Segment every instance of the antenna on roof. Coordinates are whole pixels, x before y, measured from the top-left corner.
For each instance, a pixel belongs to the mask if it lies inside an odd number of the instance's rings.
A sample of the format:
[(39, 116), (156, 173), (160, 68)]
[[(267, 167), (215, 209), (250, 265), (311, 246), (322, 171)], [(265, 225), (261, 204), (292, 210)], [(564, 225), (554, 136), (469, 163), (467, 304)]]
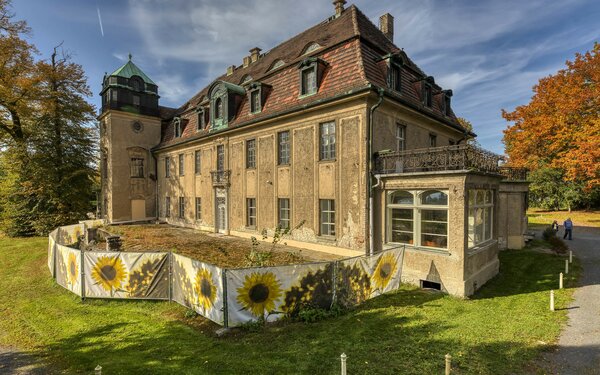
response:
[(128, 57), (129, 61), (133, 60), (132, 59), (132, 54), (130, 53), (129, 52)]

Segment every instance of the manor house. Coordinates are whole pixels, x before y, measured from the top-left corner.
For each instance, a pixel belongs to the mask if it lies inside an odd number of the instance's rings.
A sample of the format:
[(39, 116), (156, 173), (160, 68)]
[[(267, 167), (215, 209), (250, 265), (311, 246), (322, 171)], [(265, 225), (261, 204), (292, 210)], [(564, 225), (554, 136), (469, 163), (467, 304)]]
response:
[(243, 237), (257, 236), (264, 229), (297, 227), (286, 242), (290, 245), (343, 255), (371, 253), (390, 247), (406, 245), (403, 273), (405, 281), (463, 296), (471, 294), (499, 271), (498, 250), (522, 247), (526, 224), (527, 184), (522, 176), (507, 175), (498, 164), (499, 157), (468, 142), (476, 135), (461, 126), (452, 108), (452, 91), (441, 87), (394, 44), (394, 18), (384, 13), (376, 27), (356, 6), (345, 7), (346, 0), (335, 0), (332, 16), (266, 52), (255, 46), (240, 63), (229, 66), (219, 77), (178, 108), (160, 107), (158, 86), (130, 60), (102, 81), (101, 138), (102, 216), (112, 223), (154, 221)]

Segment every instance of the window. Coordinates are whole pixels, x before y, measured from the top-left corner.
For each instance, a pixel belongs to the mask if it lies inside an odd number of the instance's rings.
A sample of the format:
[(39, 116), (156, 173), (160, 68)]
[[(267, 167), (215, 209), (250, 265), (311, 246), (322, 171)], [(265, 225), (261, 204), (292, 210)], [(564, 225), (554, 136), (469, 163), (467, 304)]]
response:
[(279, 227), (283, 229), (289, 229), (290, 227), (290, 200), (287, 198), (279, 198), (278, 201), (279, 223)]
[(484, 242), (492, 239), (493, 231), (492, 232), (493, 220), (493, 190), (471, 189), (468, 193), (468, 248), (472, 247)]
[(134, 106), (140, 106), (140, 96), (138, 95), (133, 95), (132, 98), (132, 102)]
[(196, 150), (194, 154), (194, 170), (196, 175), (202, 174), (201, 173), (201, 152), (200, 150)]
[(256, 139), (246, 140), (246, 168), (255, 168), (256, 166)]
[(183, 197), (179, 197), (179, 210), (178, 215), (179, 213), (179, 218), (182, 218), (182, 220), (185, 216), (185, 198)]
[(387, 211), (388, 220), (387, 241), (391, 243), (403, 243), (417, 246), (446, 249), (447, 245), (448, 221), (448, 194), (439, 190), (416, 191), (398, 190), (388, 194)]
[(329, 122), (320, 124), (320, 160), (331, 160), (335, 159), (336, 155), (336, 151), (335, 144), (336, 141), (335, 136), (335, 122)]
[(320, 235), (335, 236), (335, 200), (319, 200), (320, 208)]
[(256, 198), (247, 198), (246, 201), (247, 214), (247, 218), (246, 222), (248, 227), (255, 228), (256, 226)]
[(170, 217), (170, 213), (171, 207), (170, 197), (167, 196), (165, 199), (165, 217), (168, 218)]
[(434, 134), (430, 134), (429, 137), (429, 146), (432, 147), (436, 147), (437, 145), (437, 136)]
[(175, 138), (177, 138), (181, 137), (182, 133), (181, 124), (181, 120), (178, 118), (177, 117), (174, 121), (174, 134)]
[(196, 197), (195, 200), (195, 219), (197, 220), (201, 220), (201, 198)]
[(423, 104), (428, 107), (432, 107), (432, 89), (431, 85), (427, 82), (423, 82), (423, 89), (422, 96)]
[(111, 90), (111, 100), (113, 101), (117, 101), (118, 96), (117, 95), (117, 91), (115, 90)]
[(272, 65), (268, 71), (271, 71), (276, 69), (284, 65), (286, 63), (283, 60), (279, 59), (277, 59)]
[(317, 69), (316, 63), (305, 68), (301, 72), (301, 95), (309, 95), (317, 93), (317, 74), (316, 67)]
[(130, 167), (131, 167), (130, 176), (132, 177), (139, 178), (143, 178), (144, 176), (144, 159), (142, 158), (131, 158), (131, 162)]
[(185, 169), (184, 160), (184, 154), (180, 154), (178, 155), (179, 163), (179, 176), (183, 176), (184, 174)]
[(215, 118), (218, 119), (222, 119), (223, 115), (223, 107), (222, 98), (217, 98), (215, 102)]
[(224, 171), (224, 145), (218, 145), (217, 148), (217, 171)]
[(397, 124), (396, 133), (396, 151), (404, 151), (406, 148), (406, 126), (399, 124)]
[(290, 165), (290, 146), (289, 131), (286, 131), (278, 133), (278, 165)]
[(261, 89), (256, 89), (250, 92), (250, 109), (251, 113), (256, 113), (261, 111), (260, 90)]
[(401, 89), (401, 72), (400, 68), (396, 65), (392, 64), (390, 67), (389, 72), (389, 79), (388, 86), (392, 89), (396, 91), (400, 91)]
[(131, 81), (133, 90), (138, 91), (140, 91), (140, 81), (138, 79), (132, 78)]
[(205, 128), (205, 113), (203, 109), (199, 109), (197, 112), (197, 131), (199, 131)]
[(450, 116), (451, 112), (451, 94), (450, 94), (447, 92), (445, 92), (444, 99), (444, 110), (443, 108), (444, 113), (446, 116)]
[(171, 159), (170, 157), (165, 157), (165, 177), (170, 177)]

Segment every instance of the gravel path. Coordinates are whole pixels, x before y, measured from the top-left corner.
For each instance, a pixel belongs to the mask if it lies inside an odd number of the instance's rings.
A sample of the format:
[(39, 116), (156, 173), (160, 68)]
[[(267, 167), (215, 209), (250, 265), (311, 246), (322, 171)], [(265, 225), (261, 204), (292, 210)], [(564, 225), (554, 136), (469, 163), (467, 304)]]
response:
[(0, 374), (30, 375), (45, 374), (50, 373), (40, 365), (37, 360), (30, 355), (9, 347), (0, 347)]
[(580, 259), (583, 269), (583, 274), (579, 285), (574, 294), (574, 300), (569, 309), (568, 316), (569, 320), (567, 326), (561, 334), (558, 344), (558, 349), (554, 352), (546, 354), (543, 358), (542, 367), (550, 374), (573, 375), (600, 374), (600, 228), (579, 228), (575, 225), (572, 241), (566, 241), (573, 252)]

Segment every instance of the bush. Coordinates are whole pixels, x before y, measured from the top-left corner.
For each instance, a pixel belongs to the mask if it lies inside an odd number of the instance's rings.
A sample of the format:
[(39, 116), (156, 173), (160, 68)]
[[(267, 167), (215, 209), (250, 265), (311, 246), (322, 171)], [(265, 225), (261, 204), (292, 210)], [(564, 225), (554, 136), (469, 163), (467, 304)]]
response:
[(555, 230), (553, 230), (551, 226), (549, 227), (548, 227), (543, 231), (542, 236), (544, 240), (548, 241), (552, 238), (556, 238), (556, 234)]
[(343, 306), (334, 303), (330, 309), (324, 309), (310, 304), (306, 304), (301, 307), (298, 311), (294, 318), (300, 321), (307, 323), (311, 323), (326, 319), (332, 317), (337, 317), (343, 315), (347, 310)]
[(566, 254), (569, 248), (563, 240), (559, 238), (554, 235), (548, 239), (548, 241), (551, 245), (551, 249), (560, 254)]

